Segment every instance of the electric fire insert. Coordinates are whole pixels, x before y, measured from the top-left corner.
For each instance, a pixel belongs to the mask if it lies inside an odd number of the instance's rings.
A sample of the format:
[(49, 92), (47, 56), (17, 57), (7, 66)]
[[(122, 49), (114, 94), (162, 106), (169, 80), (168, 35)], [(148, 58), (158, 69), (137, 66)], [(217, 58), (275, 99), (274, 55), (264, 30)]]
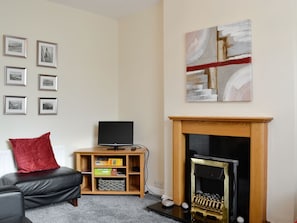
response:
[(196, 153), (192, 159), (191, 157), (191, 213), (193, 222), (197, 221), (214, 220), (217, 222), (227, 223), (232, 222), (236, 219), (237, 213), (237, 172), (238, 160), (234, 160), (222, 158), (198, 155)]

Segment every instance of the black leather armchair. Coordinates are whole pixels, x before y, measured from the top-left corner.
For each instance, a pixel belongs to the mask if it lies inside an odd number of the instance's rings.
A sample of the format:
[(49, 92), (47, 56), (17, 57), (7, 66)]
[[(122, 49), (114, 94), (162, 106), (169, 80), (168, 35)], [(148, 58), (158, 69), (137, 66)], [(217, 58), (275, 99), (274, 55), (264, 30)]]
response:
[(12, 186), (0, 186), (0, 223), (31, 223), (31, 221), (27, 218), (25, 216), (24, 201), (24, 197), (22, 192), (15, 186), (10, 185)]
[(65, 167), (61, 167), (53, 170), (38, 171), (30, 173), (21, 173), (15, 172), (6, 174), (0, 178), (2, 185), (14, 185), (22, 191), (24, 198), (24, 203), (25, 209), (27, 209), (64, 201), (68, 201), (77, 207), (77, 198), (81, 197), (80, 189), (80, 185), (82, 182), (82, 177), (81, 172), (75, 170), (71, 168)]

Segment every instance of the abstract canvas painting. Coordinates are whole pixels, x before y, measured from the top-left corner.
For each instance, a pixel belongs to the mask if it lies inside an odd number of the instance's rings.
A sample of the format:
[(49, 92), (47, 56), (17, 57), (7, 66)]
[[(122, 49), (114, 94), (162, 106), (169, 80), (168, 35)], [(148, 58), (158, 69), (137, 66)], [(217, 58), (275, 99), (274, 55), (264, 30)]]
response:
[(251, 20), (245, 20), (240, 22), (224, 25), (217, 26), (186, 33), (186, 98), (187, 102), (191, 102), (214, 101), (218, 102), (239, 101), (252, 101), (252, 60), (251, 53), (252, 49), (251, 38)]

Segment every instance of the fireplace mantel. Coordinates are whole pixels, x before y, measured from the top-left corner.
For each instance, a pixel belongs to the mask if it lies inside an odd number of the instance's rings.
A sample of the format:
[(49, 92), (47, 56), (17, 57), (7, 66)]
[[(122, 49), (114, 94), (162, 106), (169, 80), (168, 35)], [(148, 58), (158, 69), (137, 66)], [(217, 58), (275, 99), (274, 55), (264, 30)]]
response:
[(185, 199), (185, 174), (186, 134), (199, 134), (225, 136), (231, 136), (250, 137), (250, 210), (249, 214), (250, 222), (256, 223), (265, 222), (266, 220), (266, 199), (267, 177), (267, 149), (268, 123), (274, 118), (270, 117), (237, 117), (193, 116), (168, 116), (173, 122), (173, 199), (176, 205), (180, 205)]

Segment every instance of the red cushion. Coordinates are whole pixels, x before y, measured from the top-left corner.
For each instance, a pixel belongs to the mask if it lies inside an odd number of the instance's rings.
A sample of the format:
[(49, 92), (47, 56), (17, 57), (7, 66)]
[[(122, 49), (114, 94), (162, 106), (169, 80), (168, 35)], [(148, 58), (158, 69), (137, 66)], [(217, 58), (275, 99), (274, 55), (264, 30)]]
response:
[(56, 169), (60, 167), (57, 163), (53, 152), (49, 136), (50, 136), (50, 132), (36, 138), (31, 138), (9, 139), (12, 145), (14, 157), (16, 162), (19, 173), (26, 173), (45, 170)]

